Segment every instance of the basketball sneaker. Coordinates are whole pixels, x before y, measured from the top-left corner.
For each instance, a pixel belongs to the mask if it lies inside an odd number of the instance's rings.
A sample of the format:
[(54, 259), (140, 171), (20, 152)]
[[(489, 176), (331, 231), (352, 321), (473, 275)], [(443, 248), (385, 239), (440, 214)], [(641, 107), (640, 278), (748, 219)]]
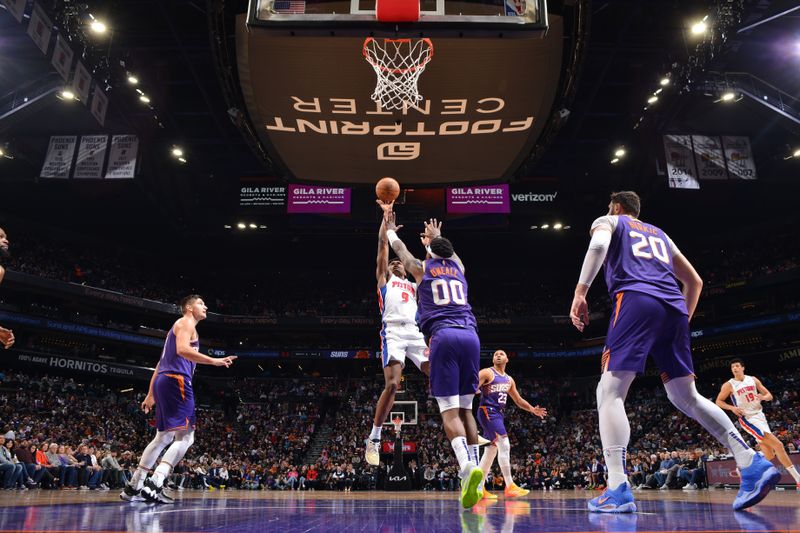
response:
[(366, 441), (365, 458), (366, 462), (373, 466), (379, 465), (380, 461), (380, 440), (373, 440), (369, 439)]
[(591, 512), (612, 513), (633, 513), (637, 510), (633, 495), (627, 482), (623, 482), (616, 489), (607, 489), (599, 496), (588, 501), (588, 508)]
[(144, 497), (141, 495), (141, 491), (134, 489), (130, 484), (126, 484), (123, 490), (120, 494), (120, 499), (131, 502), (139, 502), (146, 501)]
[(482, 500), (497, 500), (498, 496), (497, 495), (490, 492), (484, 487), (482, 491)]
[(527, 495), (530, 491), (522, 488), (513, 483), (505, 488), (504, 493), (505, 498), (517, 498), (522, 497)]
[(480, 467), (473, 465), (465, 476), (461, 479), (461, 496), (460, 501), (463, 508), (468, 509), (473, 507), (482, 498), (482, 491), (480, 486), (484, 475)]
[(147, 501), (155, 503), (174, 503), (173, 499), (163, 494), (163, 486), (157, 485), (152, 476), (147, 478), (140, 493)]
[(733, 505), (733, 510), (741, 510), (755, 505), (765, 498), (776, 485), (780, 479), (781, 475), (779, 471), (760, 453), (756, 453), (752, 460), (750, 466), (740, 469), (741, 477), (741, 482), (739, 491)]
[(489, 440), (485, 438), (479, 434), (478, 437), (478, 446), (483, 446), (491, 443), (492, 441)]

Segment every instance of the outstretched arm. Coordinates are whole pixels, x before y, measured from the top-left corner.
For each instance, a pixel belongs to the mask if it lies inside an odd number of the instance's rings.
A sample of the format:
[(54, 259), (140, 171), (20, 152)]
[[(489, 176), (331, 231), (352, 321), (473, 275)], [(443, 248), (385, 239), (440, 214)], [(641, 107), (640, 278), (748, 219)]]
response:
[(403, 227), (395, 224), (396, 218), (394, 212), (388, 212), (385, 218), (385, 222), (387, 230), (387, 237), (392, 248), (404, 265), (406, 272), (412, 275), (418, 282), (422, 279), (424, 271), (423, 262), (413, 256), (401, 239), (397, 235), (397, 231)]
[(178, 355), (190, 361), (201, 364), (230, 367), (237, 356), (229, 356), (221, 358), (214, 358), (204, 355), (191, 346), (190, 342), (192, 337), (196, 330), (194, 326), (188, 322), (188, 319), (179, 319), (174, 327), (176, 342), (176, 350)]
[(375, 200), (382, 209), (384, 214), (382, 218), (378, 236), (378, 248), (376, 264), (376, 275), (377, 285), (380, 290), (386, 283), (386, 275), (388, 271), (388, 267), (389, 249), (385, 219), (387, 212), (391, 212), (393, 203), (386, 204), (379, 200)]
[(508, 393), (517, 406), (524, 410), (532, 413), (540, 418), (544, 418), (547, 414), (547, 410), (538, 406), (533, 406), (523, 398), (521, 396), (516, 387), (515, 381), (511, 378), (511, 387)]

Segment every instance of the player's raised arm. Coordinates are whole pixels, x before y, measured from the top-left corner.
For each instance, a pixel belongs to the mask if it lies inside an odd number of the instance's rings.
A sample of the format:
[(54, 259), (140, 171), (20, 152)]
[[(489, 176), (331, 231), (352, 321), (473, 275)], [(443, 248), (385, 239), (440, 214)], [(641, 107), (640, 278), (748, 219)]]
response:
[[(685, 299), (690, 321), (695, 312), (703, 286), (703, 282), (699, 275), (686, 257), (675, 248), (676, 253), (673, 254), (673, 272), (683, 286), (682, 291)], [(670, 242), (671, 246), (675, 245)]]
[[(429, 246), (432, 240), (442, 236), (441, 228), (443, 223), (432, 217), (429, 221), (424, 222), (425, 230), (421, 235), (422, 241), (429, 253), (431, 252)], [(449, 258), (456, 262), (463, 274), (465, 271), (465, 267), (463, 262), (454, 250), (452, 256)]]
[(396, 225), (396, 217), (394, 212), (387, 212), (384, 219), (387, 231), (387, 237), (392, 248), (404, 265), (406, 272), (412, 275), (418, 282), (422, 279), (424, 271), (423, 262), (413, 256), (396, 232), (403, 227)]
[(385, 220), (387, 212), (391, 212), (393, 203), (386, 204), (380, 200), (375, 200), (383, 211), (384, 216), (382, 218), (378, 236), (378, 248), (376, 264), (376, 275), (377, 285), (379, 289), (385, 285), (388, 269), (389, 247), (388, 242), (386, 225)]
[(720, 392), (715, 400), (716, 405), (725, 410), (731, 411), (733, 413), (738, 417), (742, 417), (743, 413), (740, 408), (731, 404), (726, 401), (733, 393), (733, 388), (729, 382), (725, 382), (722, 386)]
[(770, 391), (766, 388), (758, 378), (754, 378), (755, 383), (758, 391), (758, 398), (762, 401), (772, 401), (774, 397)]
[(570, 317), (574, 326), (582, 332), (589, 321), (588, 305), (586, 298), (588, 291), (604, 262), (610, 245), (613, 228), (606, 224), (599, 224), (591, 230), (591, 240), (583, 263), (578, 282), (575, 289), (574, 296), (570, 311)]
[(233, 362), (237, 357), (235, 356), (229, 356), (221, 358), (213, 358), (205, 355), (196, 350), (190, 343), (192, 338), (195, 334), (196, 330), (193, 324), (185, 318), (177, 320), (174, 330), (176, 339), (176, 350), (178, 355), (186, 359), (199, 364), (205, 364), (215, 366), (221, 366), (230, 367)]
[(517, 406), (524, 410), (532, 413), (540, 418), (547, 416), (547, 410), (539, 406), (533, 406), (523, 398), (518, 391), (514, 379), (510, 378), (511, 386), (508, 393)]

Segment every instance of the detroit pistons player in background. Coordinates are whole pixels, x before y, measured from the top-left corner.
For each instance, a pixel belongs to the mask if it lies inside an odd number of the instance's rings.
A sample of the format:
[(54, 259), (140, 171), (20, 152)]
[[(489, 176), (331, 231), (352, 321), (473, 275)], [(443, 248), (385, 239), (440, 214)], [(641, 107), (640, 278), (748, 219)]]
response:
[(430, 390), (439, 405), (445, 432), (458, 460), (461, 483), (461, 505), (465, 508), (472, 508), (482, 497), (481, 483), (484, 475), (478, 465), (479, 448), (477, 427), (472, 411), (472, 403), (478, 388), (480, 342), (477, 333), (477, 323), (468, 302), (468, 289), (463, 262), (455, 253), (452, 243), (441, 236), (441, 224), (434, 220), (426, 223), (423, 241), (428, 243), (427, 250), (429, 258), (422, 262), (411, 254), (397, 234), (399, 228), (395, 224), (395, 214), (391, 211), (386, 218), (387, 236), (391, 246), (409, 273), (421, 280), (418, 291), (419, 305), (419, 326), (425, 336), (430, 339)]
[[(181, 460), (194, 441), (195, 409), (192, 382), (196, 364), (230, 367), (236, 357), (213, 358), (199, 353), (199, 338), (196, 328), (197, 324), (206, 318), (207, 308), (199, 295), (188, 295), (179, 304), (183, 316), (174, 323), (167, 336), (161, 357), (151, 378), (149, 391), (142, 405), (142, 410), (147, 414), (155, 405), (157, 434), (143, 452), (137, 469), (120, 495), (123, 500), (136, 501), (147, 500), (162, 503), (173, 503), (173, 499), (162, 492), (165, 481), (171, 471)], [(151, 471), (164, 448), (167, 448), (158, 467)], [(152, 476), (146, 479), (147, 473), (152, 471)]]
[(424, 338), (416, 323), (417, 305), (417, 285), (407, 278), (405, 268), (399, 259), (389, 261), (389, 248), (386, 233), (385, 215), (391, 211), (394, 203), (387, 203), (377, 200), (384, 213), (379, 231), (376, 276), (380, 311), (382, 315), (381, 348), (385, 385), (377, 404), (371, 432), (366, 442), (365, 457), (368, 464), (376, 466), (380, 460), (380, 446), (382, 426), (390, 412), (401, 380), (406, 358), (410, 359), (424, 374), (429, 375), (429, 362), (426, 354), (427, 348)]
[(606, 282), (613, 305), (602, 361), (602, 374), (597, 391), (600, 436), (608, 472), (608, 489), (588, 503), (589, 510), (596, 512), (635, 512), (636, 507), (627, 479), (625, 461), (631, 428), (623, 404), (636, 374), (644, 372), (647, 356), (652, 355), (660, 370), (668, 398), (679, 410), (699, 423), (733, 454), (741, 474), (741, 486), (733, 505), (736, 511), (760, 502), (778, 482), (781, 474), (762, 455), (754, 452), (744, 441), (722, 409), (697, 392), (690, 346), (689, 322), (696, 308), (703, 283), (696, 271), (667, 235), (657, 227), (639, 220), (640, 200), (636, 192), (625, 191), (612, 194), (608, 214), (595, 220), (591, 227), (591, 242), (584, 261), (570, 311), (572, 322), (582, 332), (589, 321), (586, 294), (600, 267), (604, 266)]
[[(492, 442), (485, 450), (480, 465), (485, 478), (497, 456), (506, 486), (504, 494), (507, 499), (525, 496), (530, 492), (514, 484), (511, 472), (510, 457), (511, 446), (504, 423), (504, 411), (509, 396), (522, 409), (543, 419), (547, 414), (547, 410), (538, 406), (531, 406), (520, 394), (512, 377), (505, 372), (509, 356), (502, 350), (496, 350), (493, 355), (493, 367), (481, 369), (479, 375), (480, 403), (477, 420), (481, 427), (483, 436)], [(483, 499), (494, 499), (498, 497), (483, 488)]]
[[(773, 395), (766, 388), (759, 379), (745, 374), (744, 362), (740, 359), (733, 359), (731, 363), (732, 379), (724, 383), (715, 403), (723, 409), (733, 412), (738, 418), (739, 423), (743, 430), (755, 438), (767, 459), (772, 460), (776, 455), (783, 466), (796, 482), (797, 489), (800, 490), (800, 476), (786, 452), (783, 444), (771, 431), (761, 405), (762, 401), (773, 401)], [(727, 397), (731, 399), (732, 405), (726, 402)]]

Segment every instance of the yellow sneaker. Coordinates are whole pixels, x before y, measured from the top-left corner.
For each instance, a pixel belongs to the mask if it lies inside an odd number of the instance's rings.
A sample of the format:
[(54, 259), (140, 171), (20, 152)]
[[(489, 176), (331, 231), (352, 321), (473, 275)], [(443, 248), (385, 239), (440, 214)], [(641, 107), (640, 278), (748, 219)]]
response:
[(505, 488), (504, 494), (506, 498), (516, 498), (523, 497), (529, 494), (529, 490), (521, 488), (515, 484), (511, 484)]
[(490, 492), (484, 487), (483, 492), (482, 500), (497, 500), (498, 496), (497, 495)]

